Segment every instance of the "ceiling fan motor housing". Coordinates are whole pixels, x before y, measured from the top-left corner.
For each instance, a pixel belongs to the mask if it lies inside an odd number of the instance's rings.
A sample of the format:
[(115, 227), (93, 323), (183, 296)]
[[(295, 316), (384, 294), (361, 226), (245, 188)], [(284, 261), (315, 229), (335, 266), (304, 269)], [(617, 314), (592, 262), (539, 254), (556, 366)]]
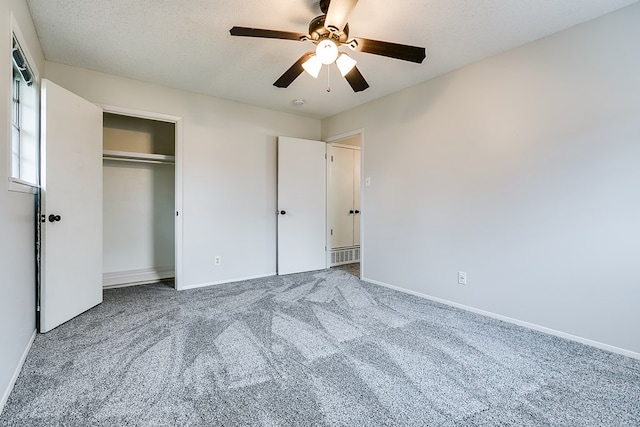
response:
[(335, 42), (340, 44), (344, 43), (348, 40), (349, 32), (349, 27), (347, 23), (342, 31), (338, 32), (329, 30), (324, 24), (325, 22), (326, 15), (320, 15), (312, 20), (309, 25), (309, 33), (311, 40), (316, 41), (326, 38), (330, 38)]

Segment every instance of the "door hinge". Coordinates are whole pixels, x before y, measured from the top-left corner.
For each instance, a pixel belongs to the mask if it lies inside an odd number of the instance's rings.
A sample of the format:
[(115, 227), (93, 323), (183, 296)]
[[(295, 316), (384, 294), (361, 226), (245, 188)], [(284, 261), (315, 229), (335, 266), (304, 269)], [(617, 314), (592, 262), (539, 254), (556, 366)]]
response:
[(331, 162), (335, 161), (334, 160), (334, 156), (332, 154), (331, 158)]

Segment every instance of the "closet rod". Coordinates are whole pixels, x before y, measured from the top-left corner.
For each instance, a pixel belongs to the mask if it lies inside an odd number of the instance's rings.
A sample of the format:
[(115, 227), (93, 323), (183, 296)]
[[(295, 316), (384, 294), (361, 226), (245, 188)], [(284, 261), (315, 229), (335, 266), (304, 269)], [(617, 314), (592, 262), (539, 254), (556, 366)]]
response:
[(160, 164), (173, 165), (176, 163), (172, 161), (158, 160), (140, 159), (132, 158), (128, 158), (109, 156), (103, 156), (103, 160), (121, 161), (128, 162), (139, 163)]
[(175, 164), (175, 156), (169, 155), (154, 154), (111, 150), (103, 150), (103, 159), (112, 160), (119, 160), (123, 161), (147, 163), (160, 164)]

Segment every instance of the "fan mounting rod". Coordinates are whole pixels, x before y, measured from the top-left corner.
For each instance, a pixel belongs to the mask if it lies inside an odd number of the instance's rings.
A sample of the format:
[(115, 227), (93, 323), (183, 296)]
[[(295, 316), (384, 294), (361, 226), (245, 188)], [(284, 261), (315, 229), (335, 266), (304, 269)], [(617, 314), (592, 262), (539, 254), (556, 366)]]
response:
[(319, 3), (320, 8), (322, 12), (322, 13), (326, 15), (327, 12), (329, 7), (330, 0), (320, 0)]

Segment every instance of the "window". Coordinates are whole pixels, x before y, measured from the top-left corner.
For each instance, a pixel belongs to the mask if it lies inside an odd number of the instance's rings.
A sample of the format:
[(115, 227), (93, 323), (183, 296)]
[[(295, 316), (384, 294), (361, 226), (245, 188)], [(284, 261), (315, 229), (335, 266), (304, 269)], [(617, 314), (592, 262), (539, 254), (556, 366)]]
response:
[(21, 76), (14, 67), (13, 74), (12, 107), (12, 127), (11, 144), (12, 148), (11, 152), (12, 154), (11, 163), (12, 167), (11, 176), (16, 178), (20, 178), (20, 82)]
[(38, 186), (38, 158), (39, 154), (38, 121), (38, 95), (36, 85), (34, 85), (34, 74), (17, 39), (14, 34), (13, 39), (12, 60), (13, 64), (12, 83), (12, 108), (11, 131), (11, 158), (10, 181), (29, 186)]

